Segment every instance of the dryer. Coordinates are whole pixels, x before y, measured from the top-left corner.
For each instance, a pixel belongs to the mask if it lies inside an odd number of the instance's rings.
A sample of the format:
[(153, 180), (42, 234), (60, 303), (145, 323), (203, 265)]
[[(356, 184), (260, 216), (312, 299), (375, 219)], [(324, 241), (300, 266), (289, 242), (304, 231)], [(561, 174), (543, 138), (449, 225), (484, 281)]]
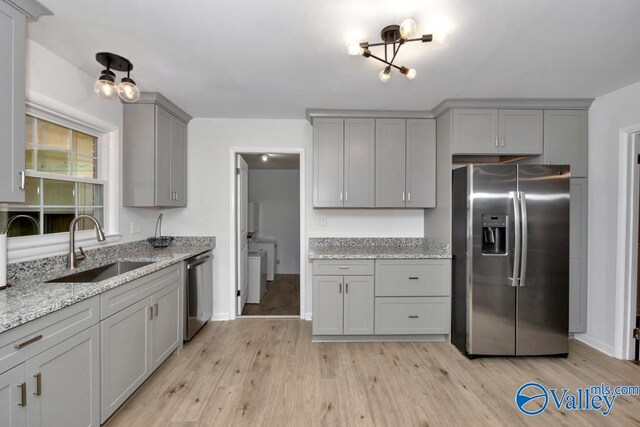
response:
[(267, 255), (267, 281), (273, 281), (277, 272), (277, 242), (274, 240), (259, 239), (254, 241), (249, 241), (249, 250), (252, 251), (262, 250), (266, 251)]

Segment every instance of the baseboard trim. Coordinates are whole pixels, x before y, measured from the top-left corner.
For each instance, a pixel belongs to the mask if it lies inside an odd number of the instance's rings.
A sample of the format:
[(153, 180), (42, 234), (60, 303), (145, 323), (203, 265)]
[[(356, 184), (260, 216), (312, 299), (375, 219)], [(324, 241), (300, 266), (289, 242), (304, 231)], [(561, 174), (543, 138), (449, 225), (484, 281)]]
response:
[(615, 357), (612, 345), (606, 344), (588, 335), (583, 333), (575, 334), (574, 333), (573, 338), (609, 356)]
[(229, 313), (214, 313), (212, 319), (210, 320), (215, 321), (226, 321), (230, 320), (230, 318)]
[(312, 342), (319, 343), (344, 342), (449, 342), (449, 335), (362, 335), (346, 336), (342, 335), (334, 336), (324, 336), (312, 335)]

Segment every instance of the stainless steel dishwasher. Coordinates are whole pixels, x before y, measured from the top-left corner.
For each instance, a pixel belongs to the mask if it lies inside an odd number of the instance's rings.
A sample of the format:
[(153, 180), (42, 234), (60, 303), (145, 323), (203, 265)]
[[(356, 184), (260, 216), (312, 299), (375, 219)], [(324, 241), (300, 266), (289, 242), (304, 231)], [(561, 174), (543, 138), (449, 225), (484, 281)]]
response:
[(212, 318), (213, 304), (212, 290), (213, 284), (213, 273), (212, 269), (213, 253), (209, 251), (186, 260), (185, 265), (185, 305), (184, 340), (189, 341), (200, 329), (204, 324)]

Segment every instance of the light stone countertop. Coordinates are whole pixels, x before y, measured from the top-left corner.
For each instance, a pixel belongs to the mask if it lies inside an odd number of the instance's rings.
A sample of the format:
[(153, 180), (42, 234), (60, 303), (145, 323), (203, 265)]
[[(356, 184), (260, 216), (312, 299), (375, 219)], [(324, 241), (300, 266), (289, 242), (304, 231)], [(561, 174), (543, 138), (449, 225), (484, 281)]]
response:
[(448, 259), (452, 257), (449, 245), (429, 239), (419, 238), (310, 238), (308, 257), (312, 260), (355, 259)]
[[(80, 267), (72, 271), (67, 269), (63, 262), (64, 256), (58, 256), (9, 265), (8, 281), (13, 285), (9, 288), (0, 291), (0, 333), (16, 327), (129, 282), (185, 260), (191, 257), (215, 248), (215, 237), (177, 239), (177, 244), (161, 249), (154, 249), (146, 241), (142, 241), (96, 249), (87, 252), (87, 259), (80, 263)], [(116, 261), (153, 261), (151, 264), (97, 283), (46, 283), (47, 281), (115, 262)]]

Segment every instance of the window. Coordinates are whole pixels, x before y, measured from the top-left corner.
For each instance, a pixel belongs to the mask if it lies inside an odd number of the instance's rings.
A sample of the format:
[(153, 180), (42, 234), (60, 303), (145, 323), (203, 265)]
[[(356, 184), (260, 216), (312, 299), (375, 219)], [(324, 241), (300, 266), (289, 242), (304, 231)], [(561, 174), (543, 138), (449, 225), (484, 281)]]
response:
[[(104, 192), (105, 182), (100, 179), (98, 137), (72, 129), (41, 119), (26, 115), (26, 144), (25, 161), (26, 165), (25, 202), (18, 204), (0, 204), (0, 231), (11, 221), (8, 237), (15, 237), (68, 232), (71, 220), (79, 214), (88, 214), (96, 217), (100, 223), (104, 225)], [(92, 229), (92, 224), (82, 219), (78, 224), (78, 230)]]

